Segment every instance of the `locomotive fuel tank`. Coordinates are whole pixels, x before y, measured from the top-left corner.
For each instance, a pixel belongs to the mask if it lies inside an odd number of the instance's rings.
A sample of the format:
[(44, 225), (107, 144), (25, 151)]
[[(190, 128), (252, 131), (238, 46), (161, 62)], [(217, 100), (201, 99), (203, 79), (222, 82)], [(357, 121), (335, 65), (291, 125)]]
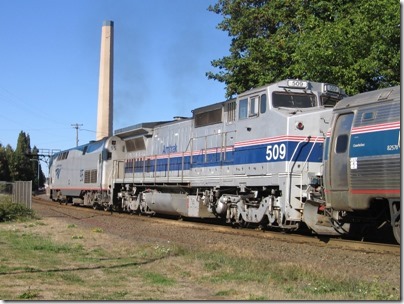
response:
[(207, 211), (207, 206), (196, 196), (178, 193), (166, 193), (155, 191), (149, 191), (143, 193), (142, 199), (144, 204), (152, 211), (156, 213), (177, 216), (191, 217), (206, 218), (213, 218), (215, 217), (212, 213)]

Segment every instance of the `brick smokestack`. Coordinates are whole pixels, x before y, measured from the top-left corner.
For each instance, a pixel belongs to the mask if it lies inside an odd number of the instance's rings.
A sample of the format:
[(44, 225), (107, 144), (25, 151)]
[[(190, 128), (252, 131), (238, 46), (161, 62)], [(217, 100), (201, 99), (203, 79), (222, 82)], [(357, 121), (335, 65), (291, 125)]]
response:
[(113, 46), (114, 26), (113, 21), (104, 21), (102, 26), (101, 45), (100, 60), (99, 81), (98, 104), (97, 121), (96, 140), (99, 140), (107, 136), (112, 136), (113, 130)]

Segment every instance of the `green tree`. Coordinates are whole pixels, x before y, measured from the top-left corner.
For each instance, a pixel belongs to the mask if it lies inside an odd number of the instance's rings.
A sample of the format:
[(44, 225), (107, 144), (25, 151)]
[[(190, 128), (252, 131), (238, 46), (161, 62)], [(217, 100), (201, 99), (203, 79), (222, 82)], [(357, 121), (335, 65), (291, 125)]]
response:
[(296, 78), (333, 83), (343, 87), (347, 93), (351, 95), (400, 83), (400, 5), (399, 1), (383, 0), (374, 1), (362, 0), (355, 1), (341, 0), (326, 1), (318, 0), (303, 0), (299, 1), (281, 0), (220, 0), (215, 4), (207, 9), (224, 17), (217, 28), (227, 32), (232, 39), (229, 56), (212, 61), (212, 65), (220, 71), (207, 73), (208, 78), (217, 80), (226, 84), (228, 97), (251, 88), (289, 78)]
[[(11, 158), (10, 156), (13, 152), (11, 147), (10, 146), (4, 147), (0, 144), (0, 181), (11, 181), (11, 178), (9, 164)], [(11, 153), (10, 155), (10, 151), (11, 149)]]
[(18, 138), (16, 149), (14, 152), (10, 166), (11, 176), (14, 182), (19, 180), (24, 181), (35, 180), (36, 172), (30, 159), (26, 154), (31, 152), (30, 141), (30, 136), (21, 131)]

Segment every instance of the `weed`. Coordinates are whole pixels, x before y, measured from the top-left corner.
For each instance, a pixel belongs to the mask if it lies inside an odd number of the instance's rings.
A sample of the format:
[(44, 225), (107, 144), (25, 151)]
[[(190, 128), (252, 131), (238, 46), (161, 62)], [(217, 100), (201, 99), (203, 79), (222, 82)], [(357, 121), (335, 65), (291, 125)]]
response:
[(229, 290), (225, 290), (219, 291), (214, 294), (217, 296), (229, 296), (237, 291), (233, 290), (235, 289), (231, 289)]
[(0, 222), (11, 221), (19, 220), (24, 221), (29, 219), (33, 219), (38, 218), (35, 214), (36, 213), (32, 210), (20, 204), (14, 203), (11, 202), (11, 198), (3, 198), (0, 202)]
[(167, 277), (166, 276), (159, 273), (153, 272), (144, 272), (142, 275), (150, 284), (167, 286), (171, 286), (175, 284), (175, 280)]
[(28, 300), (32, 299), (37, 298), (39, 294), (37, 293), (39, 292), (32, 291), (29, 286), (29, 288), (28, 291), (25, 292), (18, 296), (19, 299), (23, 299)]
[(60, 275), (60, 278), (67, 282), (72, 283), (84, 283), (84, 280), (79, 276), (73, 273), (65, 272)]

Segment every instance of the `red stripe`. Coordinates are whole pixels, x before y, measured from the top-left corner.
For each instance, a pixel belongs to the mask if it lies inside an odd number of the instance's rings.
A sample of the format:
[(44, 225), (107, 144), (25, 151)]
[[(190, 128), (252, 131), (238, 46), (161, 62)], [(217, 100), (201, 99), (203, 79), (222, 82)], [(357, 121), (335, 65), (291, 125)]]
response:
[[(275, 143), (285, 141), (293, 141), (298, 142), (309, 139), (305, 136), (286, 135), (282, 136), (277, 136), (273, 137), (256, 139), (247, 141), (239, 142), (235, 143), (235, 147), (240, 147), (253, 145)], [(325, 138), (318, 136), (316, 140), (316, 137), (311, 137), (309, 141), (313, 143), (317, 141), (317, 143), (323, 143)]]
[(365, 133), (371, 132), (374, 131), (381, 131), (399, 129), (400, 127), (400, 122), (390, 122), (392, 123), (387, 123), (377, 124), (373, 125), (365, 126), (354, 127), (352, 130), (352, 134)]
[[(400, 189), (355, 189), (348, 191), (352, 194), (400, 194)], [(344, 190), (333, 190), (325, 189), (325, 193), (340, 192)]]
[(60, 187), (56, 185), (50, 185), (50, 188), (53, 190), (73, 190), (90, 191), (97, 191), (102, 190), (100, 191), (105, 191), (110, 190), (106, 188), (100, 189), (99, 187), (97, 188), (81, 188), (77, 187), (65, 188)]
[(353, 194), (400, 194), (400, 189), (356, 189), (349, 191)]

